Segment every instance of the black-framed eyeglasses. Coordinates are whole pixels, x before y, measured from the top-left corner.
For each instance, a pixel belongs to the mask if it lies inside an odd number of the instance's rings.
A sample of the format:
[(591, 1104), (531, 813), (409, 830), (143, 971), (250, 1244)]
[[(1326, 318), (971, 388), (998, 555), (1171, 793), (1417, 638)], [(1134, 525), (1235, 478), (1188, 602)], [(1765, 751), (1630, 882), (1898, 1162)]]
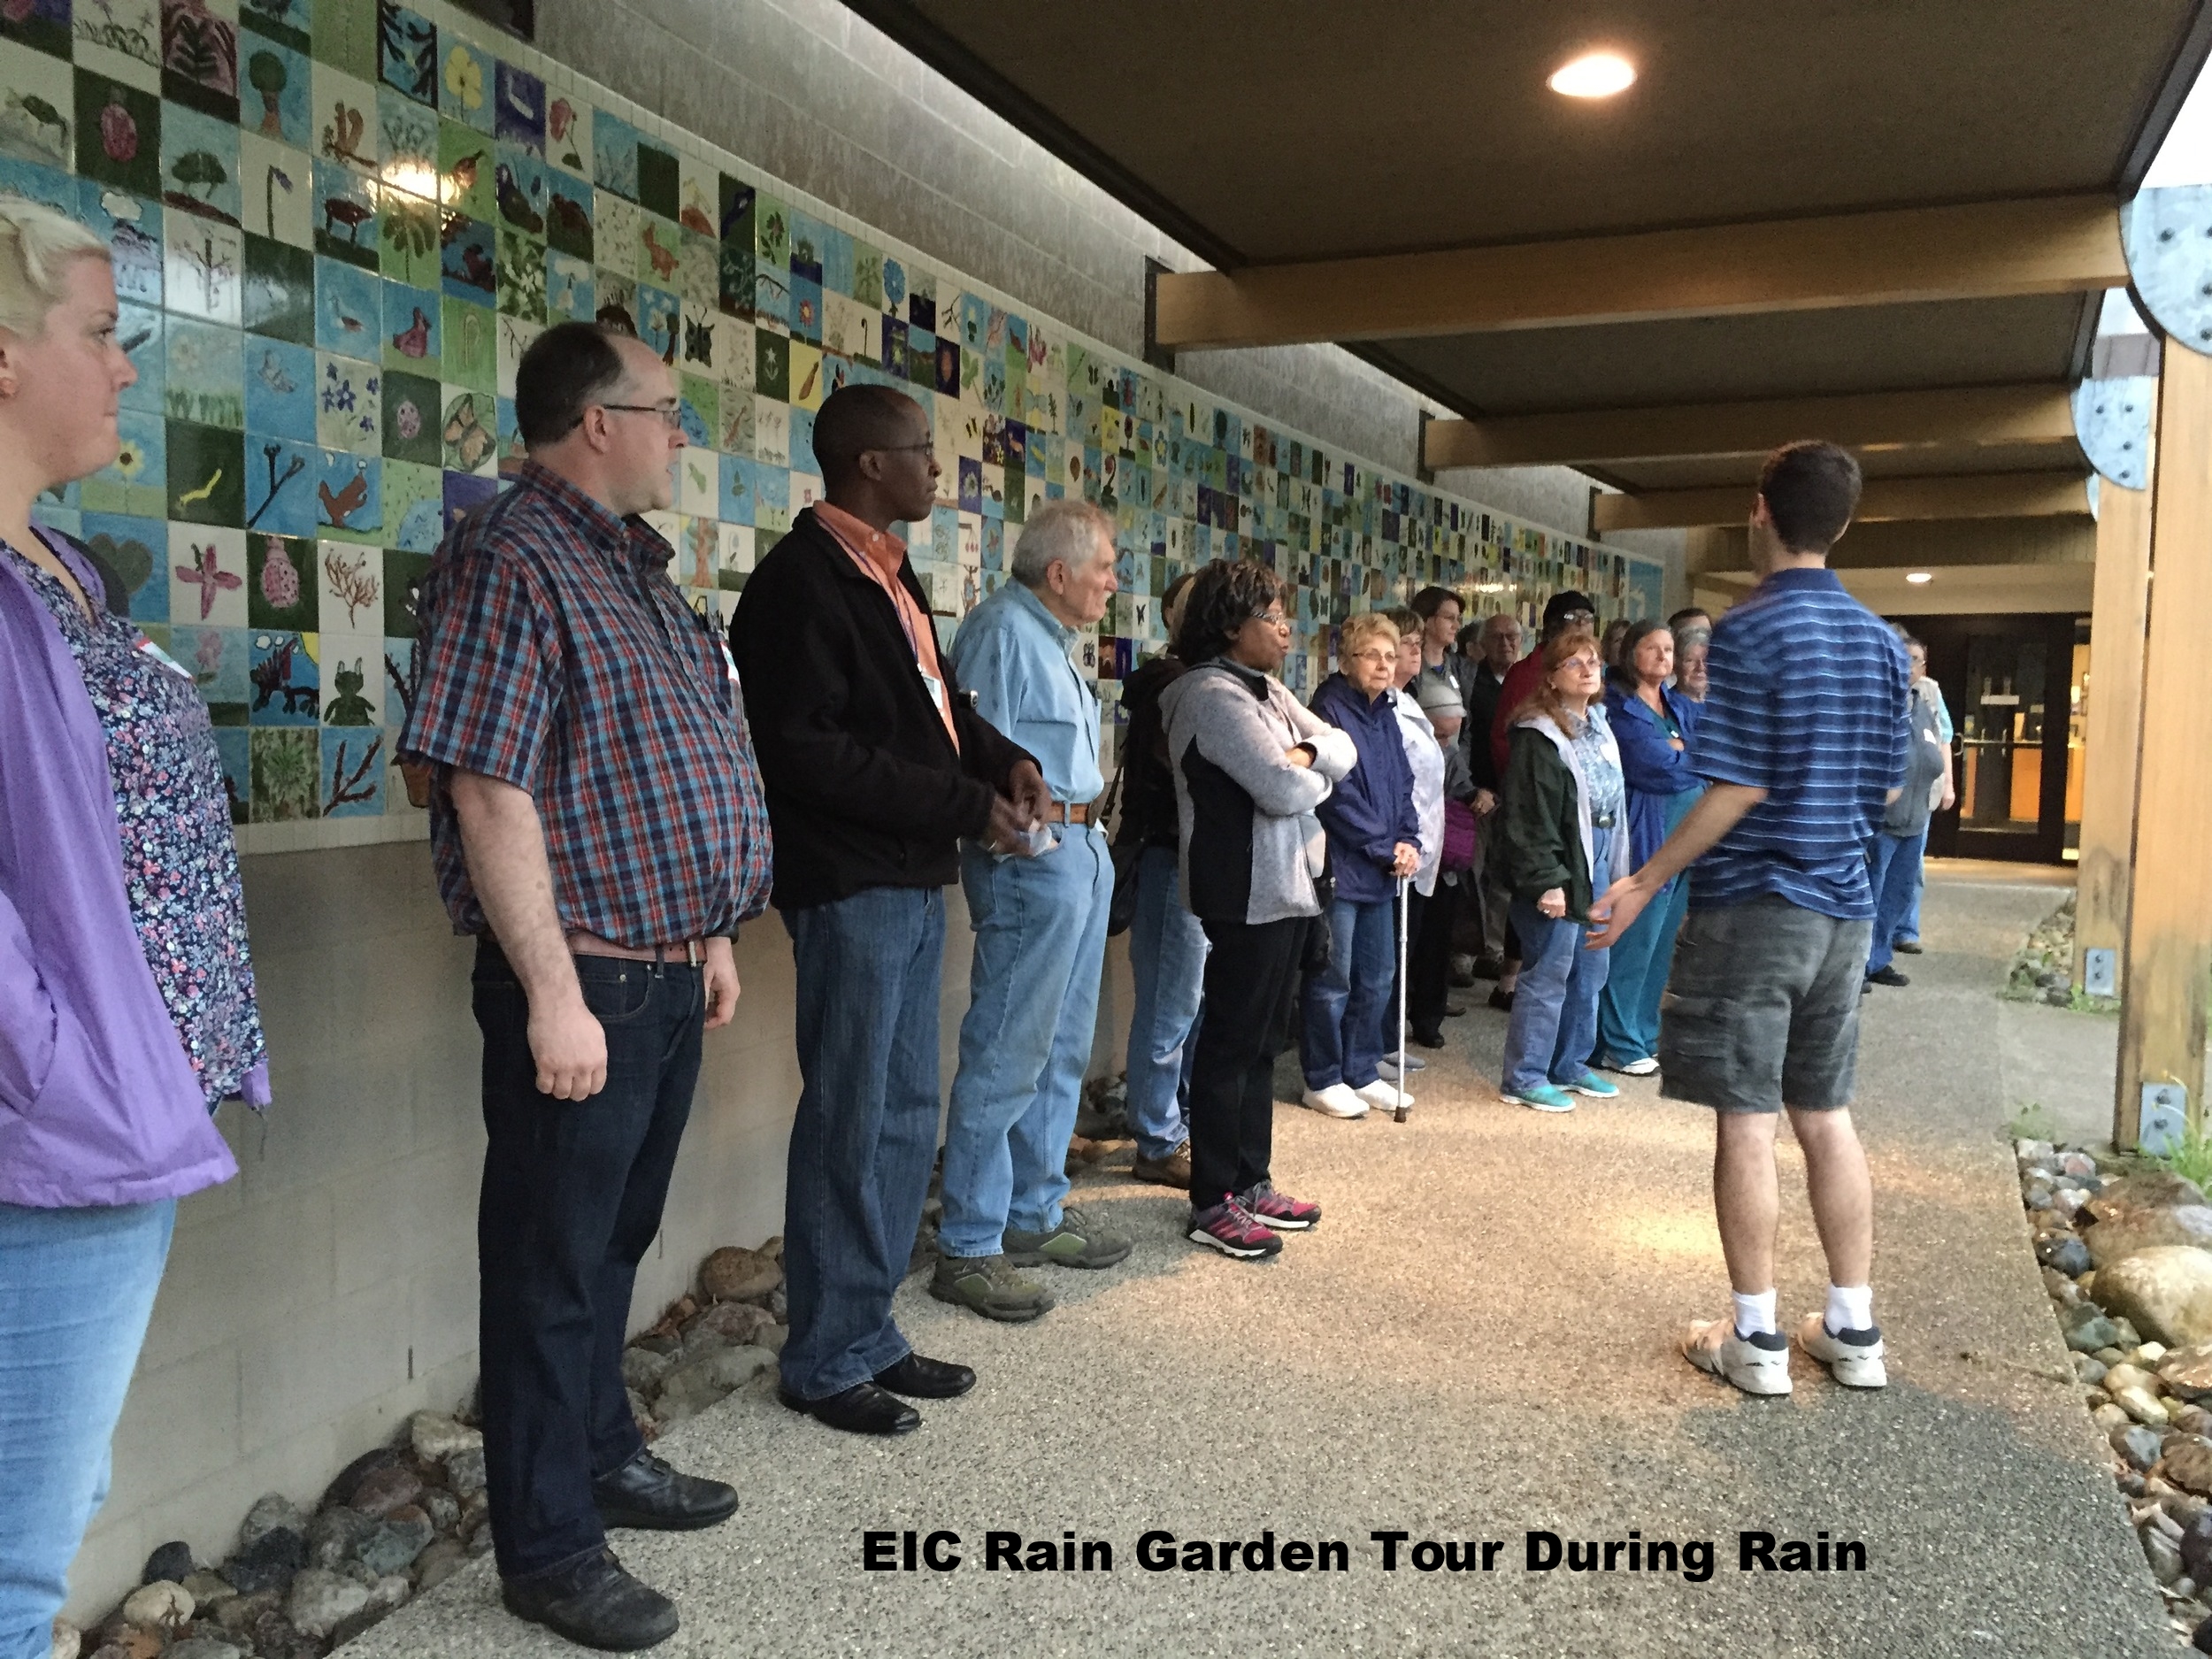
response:
[(658, 416), (665, 426), (672, 429), (680, 429), (681, 426), (681, 405), (680, 402), (643, 405), (630, 403), (602, 403), (595, 406), (611, 412), (644, 412)]

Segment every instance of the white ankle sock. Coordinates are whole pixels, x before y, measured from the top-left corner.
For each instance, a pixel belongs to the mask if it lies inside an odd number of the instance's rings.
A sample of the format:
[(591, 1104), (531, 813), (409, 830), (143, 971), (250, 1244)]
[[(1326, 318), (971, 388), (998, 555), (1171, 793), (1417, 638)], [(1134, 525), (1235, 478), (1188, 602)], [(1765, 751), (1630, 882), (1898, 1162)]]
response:
[(1777, 1293), (1771, 1289), (1766, 1292), (1749, 1295), (1732, 1292), (1735, 1331), (1740, 1337), (1761, 1333), (1773, 1334), (1777, 1332), (1776, 1316)]
[(1847, 1330), (1862, 1330), (1873, 1327), (1870, 1286), (1844, 1287), (1831, 1283), (1827, 1289), (1824, 1325), (1828, 1332), (1833, 1335)]

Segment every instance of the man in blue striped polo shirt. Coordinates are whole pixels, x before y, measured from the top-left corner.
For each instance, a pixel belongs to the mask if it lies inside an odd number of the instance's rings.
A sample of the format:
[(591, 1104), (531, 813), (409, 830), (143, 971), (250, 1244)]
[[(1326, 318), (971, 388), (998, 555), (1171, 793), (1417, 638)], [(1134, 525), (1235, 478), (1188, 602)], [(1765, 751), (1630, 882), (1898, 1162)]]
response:
[(1799, 1327), (1800, 1344), (1847, 1386), (1878, 1387), (1886, 1382), (1881, 1339), (1871, 1313), (1871, 1191), (1864, 1156), (1850, 1118), (1863, 979), (1874, 910), (1866, 850), (1902, 780), (1909, 734), (1910, 689), (1904, 651), (1889, 628), (1848, 595), (1824, 561), (1855, 511), (1862, 480), (1856, 461), (1837, 445), (1792, 443), (1766, 457), (1749, 524), (1756, 588), (1714, 628), (1708, 662), (1710, 687), (1690, 757), (1711, 787), (1650, 861), (1594, 906), (1592, 949), (1614, 943), (1666, 880), (1692, 865), (1690, 910), (1679, 934), (1662, 1016), (1663, 1094), (1717, 1109), (1716, 1209), (1733, 1292), (1733, 1317), (1693, 1325), (1684, 1348), (1691, 1363), (1752, 1394), (1788, 1394), (1788, 1340), (1777, 1328), (1774, 1263), (1779, 1200), (1773, 1151), (1779, 1112), (1786, 1107), (1806, 1158), (1809, 1195), (1829, 1265), (1827, 1307)]

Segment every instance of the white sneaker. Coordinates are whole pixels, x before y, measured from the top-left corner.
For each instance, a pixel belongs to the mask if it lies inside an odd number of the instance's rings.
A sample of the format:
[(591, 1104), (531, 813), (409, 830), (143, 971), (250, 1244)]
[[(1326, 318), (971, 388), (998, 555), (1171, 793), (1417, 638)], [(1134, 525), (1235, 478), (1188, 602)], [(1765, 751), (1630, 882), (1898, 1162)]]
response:
[(1624, 1074), (1633, 1077), (1644, 1077), (1655, 1074), (1661, 1069), (1656, 1057), (1644, 1056), (1626, 1063), (1617, 1069)]
[(1341, 1119), (1357, 1119), (1366, 1116), (1371, 1102), (1340, 1081), (1317, 1091), (1309, 1087), (1302, 1092), (1302, 1104), (1325, 1116)]
[(1885, 1348), (1878, 1326), (1832, 1334), (1826, 1330), (1824, 1313), (1809, 1314), (1798, 1331), (1798, 1343), (1810, 1357), (1827, 1366), (1836, 1383), (1849, 1387), (1872, 1389), (1886, 1386)]
[(1399, 1082), (1379, 1078), (1353, 1093), (1370, 1105), (1379, 1110), (1394, 1111), (1401, 1103), (1409, 1107), (1416, 1098), (1409, 1092), (1401, 1098)]
[(1737, 1334), (1732, 1317), (1717, 1320), (1693, 1323), (1682, 1345), (1685, 1356), (1697, 1369), (1724, 1379), (1742, 1392), (1761, 1396), (1788, 1395), (1792, 1391), (1787, 1339), (1778, 1333), (1759, 1333), (1748, 1339)]

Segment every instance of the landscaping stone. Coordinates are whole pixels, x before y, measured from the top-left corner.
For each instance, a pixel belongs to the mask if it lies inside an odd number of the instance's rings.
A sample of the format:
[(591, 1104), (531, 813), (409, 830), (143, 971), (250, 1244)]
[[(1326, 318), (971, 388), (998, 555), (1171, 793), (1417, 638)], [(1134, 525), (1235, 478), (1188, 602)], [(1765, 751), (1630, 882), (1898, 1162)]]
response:
[(262, 1591), (250, 1594), (239, 1594), (218, 1606), (215, 1616), (216, 1623), (226, 1631), (236, 1633), (247, 1632), (264, 1617), (279, 1609), (281, 1599), (274, 1591)]
[(52, 1624), (51, 1643), (49, 1659), (78, 1659), (82, 1649), (83, 1633), (65, 1619), (57, 1618)]
[(2099, 1428), (2108, 1432), (2134, 1425), (2127, 1413), (2116, 1405), (2108, 1402), (2093, 1408), (2091, 1416)]
[(2177, 1486), (2201, 1496), (2212, 1496), (2212, 1440), (2199, 1436), (2177, 1432), (2168, 1437), (2163, 1448), (2162, 1471), (2165, 1479)]
[(2066, 1311), (2060, 1320), (2067, 1346), (2077, 1352), (2093, 1353), (2116, 1346), (2117, 1331), (2112, 1321), (2094, 1304), (2085, 1303)]
[(165, 1650), (163, 1659), (242, 1659), (242, 1650), (233, 1643), (211, 1636), (193, 1636), (173, 1644)]
[(284, 1589), (306, 1560), (306, 1545), (303, 1532), (289, 1527), (280, 1527), (264, 1532), (253, 1544), (240, 1550), (223, 1565), (222, 1574), (241, 1594)]
[(2187, 1206), (2206, 1206), (2208, 1198), (2200, 1188), (2185, 1178), (2168, 1171), (2154, 1170), (2129, 1175), (2106, 1185), (2086, 1207), (2100, 1224), (2131, 1210)]
[(2078, 1380), (2085, 1385), (2099, 1384), (2108, 1373), (2109, 1368), (2088, 1354), (2072, 1353), (2070, 1356)]
[(449, 1488), (457, 1496), (465, 1500), (472, 1494), (483, 1491), (487, 1480), (484, 1454), (480, 1447), (454, 1454), (446, 1460), (443, 1466)]
[(354, 1557), (367, 1572), (379, 1578), (403, 1572), (432, 1542), (436, 1533), (426, 1514), (419, 1507), (408, 1504), (374, 1525), (370, 1534), (358, 1545)]
[(375, 1531), (378, 1524), (374, 1519), (346, 1506), (335, 1506), (320, 1510), (308, 1525), (308, 1564), (326, 1570), (336, 1570), (354, 1556), (360, 1545)]
[(158, 1546), (150, 1555), (142, 1572), (141, 1585), (148, 1585), (165, 1580), (180, 1584), (196, 1569), (189, 1546), (182, 1541), (173, 1541)]
[(2126, 1426), (2111, 1429), (2108, 1437), (2109, 1444), (2131, 1467), (2138, 1471), (2147, 1471), (2158, 1462), (2161, 1453), (2161, 1440), (2154, 1430), (2138, 1424), (2129, 1423)]
[(2070, 1280), (2075, 1276), (2088, 1271), (2096, 1262), (2090, 1248), (2078, 1235), (2069, 1233), (2052, 1235), (2039, 1241), (2036, 1248), (2037, 1259), (2047, 1269), (2053, 1269)]
[(2099, 1299), (2108, 1310), (2151, 1337), (2172, 1346), (2193, 1344), (2212, 1337), (2212, 1252), (2185, 1245), (2162, 1245), (2144, 1248), (2108, 1266), (2100, 1265), (2098, 1281)]
[(2170, 1350), (2158, 1363), (2158, 1373), (2169, 1390), (2185, 1395), (2212, 1394), (2212, 1341)]
[(655, 1415), (664, 1425), (683, 1420), (712, 1405), (772, 1364), (775, 1356), (764, 1348), (750, 1346), (740, 1348), (718, 1348), (681, 1362), (668, 1373), (655, 1405)]
[(272, 1492), (257, 1500), (241, 1525), (238, 1548), (242, 1551), (248, 1549), (270, 1532), (284, 1529), (303, 1535), (309, 1517), (300, 1508), (281, 1494)]
[(703, 1300), (714, 1302), (753, 1300), (766, 1297), (780, 1285), (783, 1274), (780, 1263), (761, 1253), (735, 1247), (724, 1247), (710, 1253), (702, 1264), (699, 1273), (699, 1286)]
[(683, 1351), (687, 1356), (708, 1340), (717, 1340), (728, 1346), (753, 1345), (761, 1333), (774, 1322), (764, 1309), (750, 1302), (724, 1302), (710, 1306), (687, 1323), (683, 1331)]
[(415, 1503), (422, 1490), (422, 1482), (412, 1470), (398, 1463), (367, 1473), (355, 1486), (349, 1505), (365, 1514), (380, 1520), (400, 1508)]
[(2183, 1568), (2177, 1545), (2161, 1531), (2146, 1526), (2140, 1532), (2144, 1552), (2154, 1575), (2162, 1584), (2170, 1584), (2182, 1577)]
[(2095, 1266), (2101, 1268), (2152, 1247), (2181, 1245), (2212, 1246), (2212, 1208), (2201, 1204), (2130, 1210), (2090, 1227), (2085, 1236), (2085, 1250)]
[(311, 1635), (326, 1636), (346, 1619), (369, 1603), (370, 1590), (350, 1577), (318, 1568), (309, 1568), (299, 1572), (294, 1580), (286, 1604), (286, 1617), (296, 1629)]
[(634, 1345), (624, 1349), (621, 1361), (622, 1376), (626, 1386), (649, 1395), (657, 1389), (672, 1363), (670, 1356)]
[(339, 1504), (359, 1507), (355, 1502), (357, 1489), (371, 1474), (400, 1465), (401, 1454), (389, 1446), (377, 1448), (363, 1454), (347, 1464), (325, 1489), (319, 1507)]
[(419, 1594), (429, 1591), (459, 1571), (468, 1559), (465, 1548), (457, 1538), (442, 1538), (428, 1548), (415, 1562), (413, 1571)]
[(195, 1609), (193, 1597), (178, 1583), (164, 1579), (142, 1586), (124, 1601), (121, 1616), (132, 1624), (173, 1632), (190, 1622)]
[(190, 1573), (181, 1580), (183, 1587), (193, 1595), (196, 1607), (203, 1617), (210, 1616), (216, 1606), (238, 1595), (235, 1588), (219, 1574), (211, 1571), (201, 1570)]
[(452, 1532), (457, 1525), (461, 1511), (460, 1503), (451, 1494), (439, 1487), (426, 1487), (419, 1502), (428, 1517), (435, 1531), (442, 1534)]
[(452, 1416), (426, 1410), (415, 1413), (410, 1419), (409, 1431), (410, 1442), (416, 1456), (429, 1463), (440, 1463), (455, 1452), (483, 1446), (482, 1431), (462, 1424)]

